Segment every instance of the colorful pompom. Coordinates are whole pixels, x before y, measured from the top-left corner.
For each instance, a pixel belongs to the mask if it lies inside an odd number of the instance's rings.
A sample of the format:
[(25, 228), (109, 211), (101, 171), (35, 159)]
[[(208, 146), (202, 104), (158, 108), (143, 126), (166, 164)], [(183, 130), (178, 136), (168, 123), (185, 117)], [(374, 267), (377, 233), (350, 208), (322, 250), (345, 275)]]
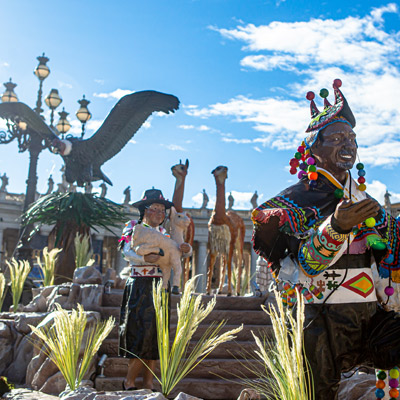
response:
[(365, 220), (365, 225), (370, 228), (374, 227), (376, 225), (376, 221), (375, 218), (371, 217)]
[(310, 91), (308, 92), (307, 92), (306, 96), (307, 100), (311, 101), (312, 100), (316, 97), (315, 96), (314, 92)]
[(344, 191), (341, 189), (337, 188), (336, 190), (335, 188), (334, 194), (335, 198), (340, 199), (342, 199), (344, 196)]

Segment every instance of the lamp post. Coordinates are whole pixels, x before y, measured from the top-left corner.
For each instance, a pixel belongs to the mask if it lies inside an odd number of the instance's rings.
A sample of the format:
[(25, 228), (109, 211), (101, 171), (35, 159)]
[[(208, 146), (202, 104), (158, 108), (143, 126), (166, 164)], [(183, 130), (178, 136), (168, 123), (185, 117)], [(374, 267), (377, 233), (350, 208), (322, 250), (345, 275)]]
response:
[(68, 111), (67, 113), (63, 107), (63, 110), (60, 112), (59, 113), (60, 118), (56, 126), (57, 131), (62, 135), (62, 139), (64, 139), (64, 136), (66, 132), (68, 132), (71, 127), (71, 125), (67, 119), (68, 114), (69, 115)]
[(57, 89), (51, 89), (51, 91), (47, 97), (45, 98), (45, 102), (47, 106), (51, 109), (50, 124), (51, 127), (53, 127), (54, 117), (54, 112), (56, 108), (60, 105), (62, 101), (61, 97), (60, 97)]
[(17, 102), (18, 100), (17, 96), (14, 91), (14, 90), (17, 85), (11, 81), (11, 77), (9, 81), (10, 82), (4, 83), (5, 88), (6, 86), (6, 90), (4, 93), (1, 98), (2, 102)]
[[(38, 133), (29, 127), (27, 123), (23, 121), (23, 115), (11, 124), (7, 119), (7, 132), (0, 132), (0, 144), (6, 144), (16, 139), (18, 143), (19, 152), (29, 151), (29, 166), (25, 198), (24, 202), (23, 211), (27, 210), (31, 203), (35, 201), (37, 182), (37, 167), (39, 155), (42, 150), (47, 147), (43, 140)], [(39, 80), (39, 87), (37, 97), (36, 106), (33, 110), (42, 118), (42, 95), (43, 81), (47, 78), (50, 73), (50, 68), (46, 65), (49, 60), (44, 54), (36, 58), (40, 62), (33, 72)], [(31, 224), (23, 228), (21, 226), (19, 235), (20, 241), (18, 247), (18, 258), (30, 260), (32, 255), (32, 249), (29, 245), (28, 241), (29, 235), (33, 227)], [(17, 105), (18, 99), (14, 91), (17, 85), (10, 81), (4, 84), (6, 90), (1, 97), (2, 102), (13, 103)], [(45, 101), (52, 111), (52, 125), (54, 109), (62, 102), (57, 90), (53, 89)]]
[(80, 105), (80, 107), (76, 113), (76, 116), (81, 123), (82, 123), (82, 127), (81, 138), (82, 139), (85, 133), (85, 125), (92, 115), (91, 114), (87, 107), (90, 102), (86, 99), (85, 100), (85, 94), (81, 100), (77, 100)]
[(42, 89), (43, 81), (47, 78), (50, 73), (50, 68), (46, 65), (49, 60), (50, 59), (46, 57), (44, 53), (42, 54), (44, 55), (37, 57), (37, 58), (39, 62), (39, 65), (35, 68), (34, 73), (37, 77), (39, 80), (39, 85), (38, 96), (36, 104), (36, 108), (34, 110), (39, 116), (43, 111), (41, 108), (42, 100), (41, 102), (42, 96)]

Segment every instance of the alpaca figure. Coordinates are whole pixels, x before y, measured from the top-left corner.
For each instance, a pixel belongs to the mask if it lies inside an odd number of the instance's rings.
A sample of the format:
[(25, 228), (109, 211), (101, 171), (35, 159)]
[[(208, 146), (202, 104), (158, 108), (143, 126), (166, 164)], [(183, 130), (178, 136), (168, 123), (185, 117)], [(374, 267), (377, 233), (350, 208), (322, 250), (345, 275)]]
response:
[(173, 293), (177, 292), (180, 285), (181, 273), (182, 273), (181, 258), (182, 255), (179, 247), (184, 241), (183, 237), (185, 229), (189, 226), (190, 221), (185, 213), (178, 213), (172, 206), (170, 216), (170, 224), (171, 238), (168, 237), (153, 229), (144, 226), (140, 224), (135, 225), (133, 229), (131, 241), (131, 248), (139, 255), (146, 255), (151, 253), (155, 253), (161, 256), (157, 262), (163, 273), (163, 287), (167, 288), (172, 269), (174, 273), (173, 282)]
[[(177, 212), (182, 214), (183, 210), (182, 205), (184, 193), (185, 180), (188, 172), (189, 162), (187, 158), (185, 164), (182, 164), (181, 159), (179, 163), (171, 167), (172, 174), (176, 179), (172, 201)], [(194, 224), (193, 220), (189, 214), (186, 214), (189, 219), (189, 223), (184, 233), (184, 242), (188, 243), (191, 246), (193, 246), (194, 236)], [(190, 257), (188, 257), (183, 259), (183, 286), (189, 278), (190, 268)]]
[[(219, 166), (211, 172), (215, 178), (217, 193), (215, 206), (208, 224), (209, 236), (209, 263), (207, 273), (207, 282), (206, 293), (210, 295), (213, 270), (217, 257), (220, 256), (220, 271), (219, 292), (221, 292), (224, 283), (225, 271), (227, 268), (228, 280), (228, 296), (232, 295), (232, 259), (235, 252), (238, 266), (238, 276), (241, 276), (241, 268), (243, 256), (244, 230), (244, 225), (243, 221), (237, 214), (232, 211), (226, 213), (225, 206), (225, 181), (227, 177), (228, 168), (224, 166)], [(241, 290), (237, 290), (238, 295)]]
[(133, 229), (131, 240), (131, 247), (135, 252), (137, 254), (143, 256), (153, 253), (158, 254), (161, 256), (157, 262), (157, 264), (162, 271), (163, 277), (163, 287), (167, 289), (169, 280), (171, 273), (171, 267), (174, 272), (173, 283), (173, 289), (179, 288), (182, 269), (181, 266), (181, 252), (178, 245), (175, 241), (152, 228), (146, 227), (141, 224), (136, 224)]

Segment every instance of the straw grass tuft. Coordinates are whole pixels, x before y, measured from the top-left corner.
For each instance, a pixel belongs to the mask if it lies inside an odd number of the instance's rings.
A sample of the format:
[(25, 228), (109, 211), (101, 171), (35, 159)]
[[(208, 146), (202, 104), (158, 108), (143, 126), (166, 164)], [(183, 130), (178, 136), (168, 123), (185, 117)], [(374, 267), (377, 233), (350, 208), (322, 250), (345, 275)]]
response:
[(220, 344), (234, 339), (236, 334), (242, 330), (243, 326), (234, 329), (221, 334), (221, 330), (225, 324), (224, 320), (218, 324), (212, 323), (197, 343), (193, 350), (189, 352), (188, 347), (193, 336), (199, 325), (211, 312), (215, 306), (216, 302), (215, 297), (207, 303), (205, 307), (202, 303), (202, 297), (194, 295), (195, 285), (198, 275), (186, 281), (181, 300), (177, 307), (178, 320), (175, 337), (170, 347), (169, 326), (168, 299), (168, 294), (162, 287), (162, 280), (157, 285), (153, 284), (153, 298), (156, 315), (156, 320), (160, 361), (160, 378), (155, 378), (161, 383), (162, 393), (167, 397), (174, 387), (208, 355)]
[(90, 247), (90, 237), (91, 236), (77, 233), (74, 240), (75, 250), (75, 261), (76, 269), (86, 266), (90, 266), (94, 264), (95, 260), (92, 259), (93, 253), (92, 249)]
[(304, 319), (304, 300), (302, 294), (298, 293), (296, 306), (293, 310), (284, 307), (279, 293), (275, 292), (277, 307), (270, 305), (268, 311), (265, 306), (261, 306), (271, 319), (274, 335), (272, 340), (261, 339), (252, 332), (258, 349), (254, 351), (262, 368), (248, 368), (251, 372), (256, 374), (258, 379), (250, 379), (238, 376), (245, 385), (256, 390), (268, 400), (313, 400), (315, 396), (313, 386), (312, 374), (304, 352), (304, 335), (303, 331)]
[(47, 245), (43, 250), (43, 265), (38, 255), (37, 262), (43, 276), (43, 286), (50, 286), (54, 284), (55, 267), (58, 255), (63, 249), (55, 248), (49, 251)]
[(13, 303), (13, 312), (17, 312), (18, 306), (22, 295), (24, 284), (28, 275), (30, 271), (30, 267), (29, 262), (25, 260), (21, 261), (18, 261), (13, 257), (10, 262), (6, 260), (6, 263), (10, 271), (11, 288)]
[(64, 377), (70, 390), (72, 391), (79, 387), (90, 364), (104, 340), (114, 327), (115, 322), (112, 316), (106, 321), (97, 322), (94, 326), (88, 328), (83, 355), (81, 361), (79, 362), (82, 344), (87, 323), (87, 315), (83, 308), (79, 303), (77, 309), (69, 312), (65, 310), (58, 304), (56, 304), (57, 309), (53, 314), (54, 320), (52, 325), (46, 324), (36, 327), (29, 325), (33, 333), (37, 335), (44, 343), (44, 348), (36, 343), (33, 343), (50, 358), (59, 369)]
[(0, 273), (0, 312), (2, 309), (3, 304), (5, 297), (7, 288), (6, 285), (6, 281), (5, 277), (3, 273)]

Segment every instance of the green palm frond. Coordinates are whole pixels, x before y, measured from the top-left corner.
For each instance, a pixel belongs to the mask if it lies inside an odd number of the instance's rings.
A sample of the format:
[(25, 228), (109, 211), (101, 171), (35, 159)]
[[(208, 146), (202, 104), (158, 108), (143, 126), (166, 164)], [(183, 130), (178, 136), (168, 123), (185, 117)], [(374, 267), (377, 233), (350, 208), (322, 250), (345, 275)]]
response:
[(30, 206), (30, 207), (22, 216), (22, 222), (24, 225), (33, 224), (38, 224), (37, 230), (42, 225), (53, 225), (58, 223), (62, 228), (73, 220), (78, 226), (85, 226), (93, 229), (97, 231), (96, 227), (102, 227), (111, 232), (110, 227), (118, 227), (120, 223), (126, 220), (126, 216), (123, 210), (123, 207), (105, 198), (101, 198), (95, 194), (89, 194), (73, 192), (67, 193), (52, 193), (41, 198)]

